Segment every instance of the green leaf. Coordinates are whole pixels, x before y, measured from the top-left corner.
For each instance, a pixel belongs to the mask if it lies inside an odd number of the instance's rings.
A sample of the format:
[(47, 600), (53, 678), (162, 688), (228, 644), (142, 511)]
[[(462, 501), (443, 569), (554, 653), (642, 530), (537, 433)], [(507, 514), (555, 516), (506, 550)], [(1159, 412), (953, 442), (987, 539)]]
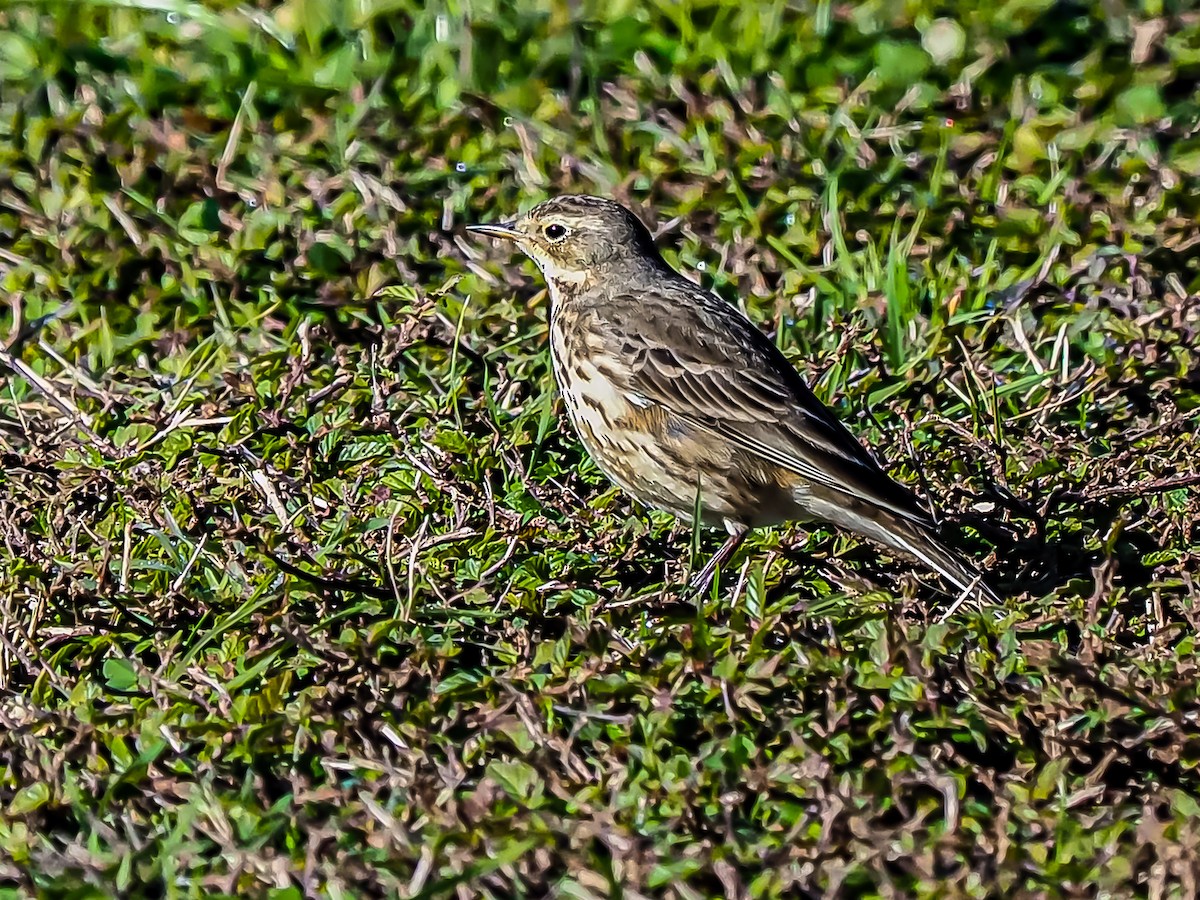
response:
[(494, 760), (487, 765), (487, 773), (511, 798), (528, 804), (542, 794), (542, 780), (536, 769), (521, 760), (506, 761)]
[[(39, 65), (37, 55), (33, 45), (21, 36), (9, 30), (0, 31), (0, 81), (22, 81), (38, 70)], [(6, 25), (11, 29), (11, 21)]]
[(457, 672), (440, 681), (435, 688), (435, 693), (440, 694), (450, 693), (462, 687), (470, 685), (478, 685), (483, 677), (479, 671), (470, 669), (465, 669)]
[(930, 56), (914, 43), (883, 40), (874, 49), (874, 57), (877, 75), (886, 86), (906, 86), (918, 81), (925, 75), (930, 65)]
[(206, 244), (211, 241), (214, 229), (212, 227), (213, 217), (210, 211), (211, 200), (204, 200), (191, 203), (179, 219), (178, 228), (179, 237), (191, 244), (196, 245)]
[(45, 782), (39, 781), (19, 789), (14, 796), (8, 807), (8, 815), (13, 816), (19, 816), (27, 814), (46, 804), (51, 798), (50, 786)]
[(1161, 118), (1165, 115), (1165, 107), (1157, 84), (1136, 85), (1127, 89), (1118, 96), (1115, 103), (1116, 118), (1119, 125), (1144, 125)]
[(129, 660), (110, 656), (103, 664), (103, 674), (107, 685), (111, 690), (126, 692), (133, 690), (138, 686), (138, 679), (136, 670)]

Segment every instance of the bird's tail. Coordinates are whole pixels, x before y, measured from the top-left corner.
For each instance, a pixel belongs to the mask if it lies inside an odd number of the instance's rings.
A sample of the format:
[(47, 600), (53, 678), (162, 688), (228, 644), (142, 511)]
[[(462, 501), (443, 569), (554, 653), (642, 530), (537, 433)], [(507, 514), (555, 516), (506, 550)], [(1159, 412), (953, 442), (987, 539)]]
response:
[(865, 530), (867, 535), (902, 553), (914, 557), (963, 594), (975, 597), (984, 603), (1002, 605), (1001, 598), (986, 584), (982, 573), (976, 566), (942, 543), (934, 535), (931, 527), (907, 520), (896, 520), (888, 522), (872, 522), (873, 527)]

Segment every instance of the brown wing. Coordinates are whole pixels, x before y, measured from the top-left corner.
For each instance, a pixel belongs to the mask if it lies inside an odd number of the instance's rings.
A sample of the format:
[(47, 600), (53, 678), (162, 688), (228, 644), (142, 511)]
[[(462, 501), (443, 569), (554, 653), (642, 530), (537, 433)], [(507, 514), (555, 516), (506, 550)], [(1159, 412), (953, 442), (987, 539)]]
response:
[(680, 277), (664, 287), (630, 293), (605, 306), (607, 325), (612, 328), (632, 370), (630, 391), (810, 481), (872, 503), (923, 525), (930, 520), (913, 495), (883, 472), (876, 461), (809, 388), (776, 346), (735, 307)]

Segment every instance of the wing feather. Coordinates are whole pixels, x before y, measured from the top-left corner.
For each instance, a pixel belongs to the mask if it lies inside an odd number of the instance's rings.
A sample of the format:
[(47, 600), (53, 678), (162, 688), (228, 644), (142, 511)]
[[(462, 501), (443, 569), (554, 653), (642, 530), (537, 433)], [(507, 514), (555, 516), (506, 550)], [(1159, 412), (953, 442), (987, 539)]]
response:
[(911, 493), (886, 475), (872, 456), (813, 393), (775, 345), (736, 308), (679, 276), (661, 289), (632, 293), (606, 305), (606, 324), (633, 351), (630, 390), (687, 421), (812, 482), (867, 501), (916, 522), (928, 524), (928, 516)]

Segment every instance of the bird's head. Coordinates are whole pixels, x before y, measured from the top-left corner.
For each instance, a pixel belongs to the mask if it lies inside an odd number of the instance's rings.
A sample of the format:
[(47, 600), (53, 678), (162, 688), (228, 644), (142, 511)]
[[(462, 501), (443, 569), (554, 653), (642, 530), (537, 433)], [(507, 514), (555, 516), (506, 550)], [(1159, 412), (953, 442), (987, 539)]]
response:
[(586, 195), (566, 195), (542, 202), (511, 222), (467, 226), (472, 231), (512, 241), (534, 261), (547, 279), (578, 283), (586, 281), (593, 275), (609, 270), (619, 273), (628, 266), (657, 264), (660, 259), (649, 231), (635, 215), (616, 202)]

